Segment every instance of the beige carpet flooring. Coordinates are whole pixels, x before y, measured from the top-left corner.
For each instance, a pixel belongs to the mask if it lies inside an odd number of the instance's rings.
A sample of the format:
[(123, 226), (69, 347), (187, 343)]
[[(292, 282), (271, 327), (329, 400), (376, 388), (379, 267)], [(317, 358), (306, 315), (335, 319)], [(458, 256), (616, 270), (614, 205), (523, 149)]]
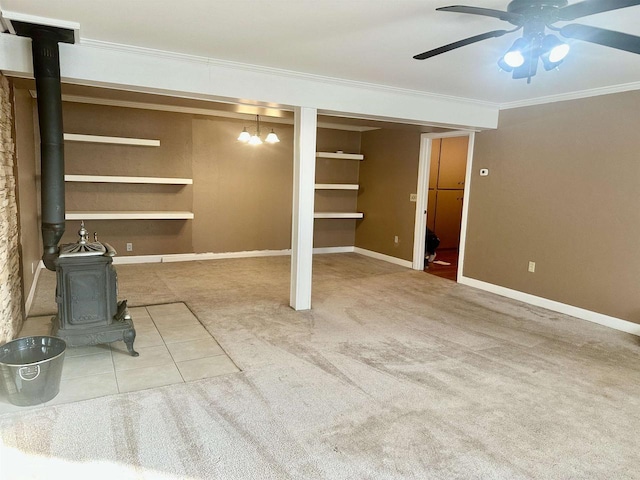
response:
[[(288, 479), (640, 479), (640, 367), (638, 338), (573, 318), (515, 302), (432, 276), (354, 254), (315, 256), (313, 311), (298, 313), (288, 307), (289, 257), (119, 266), (120, 297), (135, 305), (184, 301), (243, 371), (193, 382), (0, 416), (0, 464), (5, 478)], [(47, 271), (39, 285), (33, 316), (53, 313), (53, 276)]]

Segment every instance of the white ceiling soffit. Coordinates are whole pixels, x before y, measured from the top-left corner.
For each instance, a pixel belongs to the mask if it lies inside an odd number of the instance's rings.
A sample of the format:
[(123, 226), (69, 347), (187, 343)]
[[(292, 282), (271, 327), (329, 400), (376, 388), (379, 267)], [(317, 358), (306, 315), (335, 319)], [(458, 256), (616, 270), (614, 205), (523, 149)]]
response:
[[(458, 3), (505, 10), (508, 0), (471, 0), (464, 2), (441, 0), (269, 0), (192, 0), (177, 7), (175, 2), (166, 0), (101, 0), (88, 3), (84, 0), (58, 0), (54, 2), (14, 0), (2, 0), (3, 7), (14, 14), (63, 19), (82, 24), (82, 40), (124, 45), (303, 73), (334, 79), (340, 79), (489, 103), (507, 107), (640, 88), (640, 55), (579, 41), (572, 42), (572, 51), (560, 68), (548, 72), (541, 68), (528, 86), (525, 80), (513, 80), (508, 73), (500, 71), (496, 63), (517, 37), (515, 33), (477, 43), (422, 61), (413, 60), (413, 55), (474, 35), (511, 26), (495, 18), (435, 11), (436, 7)], [(640, 36), (640, 6), (636, 6), (582, 18), (578, 22)]]

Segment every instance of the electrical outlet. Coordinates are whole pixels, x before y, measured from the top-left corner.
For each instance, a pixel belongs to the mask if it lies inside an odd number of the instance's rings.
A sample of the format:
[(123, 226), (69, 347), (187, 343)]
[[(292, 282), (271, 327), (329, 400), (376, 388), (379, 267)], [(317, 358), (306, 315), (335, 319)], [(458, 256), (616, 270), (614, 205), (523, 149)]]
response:
[(528, 272), (533, 273), (535, 272), (536, 263), (532, 261), (529, 261), (528, 268)]
[(410, 195), (410, 201), (413, 202), (417, 202), (417, 194), (413, 193), (411, 194)]
[(133, 247), (132, 243), (126, 243), (126, 250), (127, 252), (131, 252), (133, 251)]

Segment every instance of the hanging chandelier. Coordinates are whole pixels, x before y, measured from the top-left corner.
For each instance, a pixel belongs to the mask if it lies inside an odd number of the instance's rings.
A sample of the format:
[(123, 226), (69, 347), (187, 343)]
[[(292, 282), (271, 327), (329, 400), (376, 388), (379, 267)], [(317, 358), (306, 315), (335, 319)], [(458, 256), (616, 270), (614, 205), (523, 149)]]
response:
[[(256, 129), (254, 134), (252, 136), (249, 132), (245, 126), (237, 139), (239, 141), (251, 145), (259, 145), (263, 143), (260, 133), (260, 122), (259, 115), (256, 115)], [(279, 138), (272, 128), (271, 131), (265, 138), (264, 142), (271, 144), (280, 142)]]

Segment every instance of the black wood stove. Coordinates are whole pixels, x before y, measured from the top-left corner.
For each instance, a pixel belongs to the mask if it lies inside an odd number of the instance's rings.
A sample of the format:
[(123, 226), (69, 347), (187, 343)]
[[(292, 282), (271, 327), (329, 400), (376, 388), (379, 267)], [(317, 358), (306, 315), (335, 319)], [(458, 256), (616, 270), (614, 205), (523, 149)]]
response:
[(77, 243), (62, 245), (57, 262), (56, 273), (57, 277), (56, 298), (58, 313), (53, 322), (52, 334), (65, 340), (69, 346), (93, 345), (123, 340), (132, 356), (139, 356), (132, 347), (136, 334), (131, 318), (128, 312), (126, 300), (117, 303), (117, 274), (112, 262), (116, 252), (109, 244), (96, 241), (89, 243), (87, 231), (83, 221), (79, 233), (80, 238)]
[(59, 43), (75, 43), (75, 31), (66, 28), (16, 21), (12, 21), (17, 35), (31, 38), (34, 74), (36, 83), (41, 159), (41, 221), (43, 244), (43, 261), (46, 268), (57, 273), (56, 299), (58, 306), (58, 313), (53, 322), (52, 333), (66, 341), (69, 346), (91, 345), (124, 340), (131, 355), (138, 356), (132, 345), (136, 335), (125, 301), (117, 303), (117, 276), (112, 263), (115, 250), (107, 244), (98, 242), (88, 243), (87, 232), (82, 223), (80, 239), (76, 244), (58, 245), (65, 231), (64, 147), (59, 52)]

